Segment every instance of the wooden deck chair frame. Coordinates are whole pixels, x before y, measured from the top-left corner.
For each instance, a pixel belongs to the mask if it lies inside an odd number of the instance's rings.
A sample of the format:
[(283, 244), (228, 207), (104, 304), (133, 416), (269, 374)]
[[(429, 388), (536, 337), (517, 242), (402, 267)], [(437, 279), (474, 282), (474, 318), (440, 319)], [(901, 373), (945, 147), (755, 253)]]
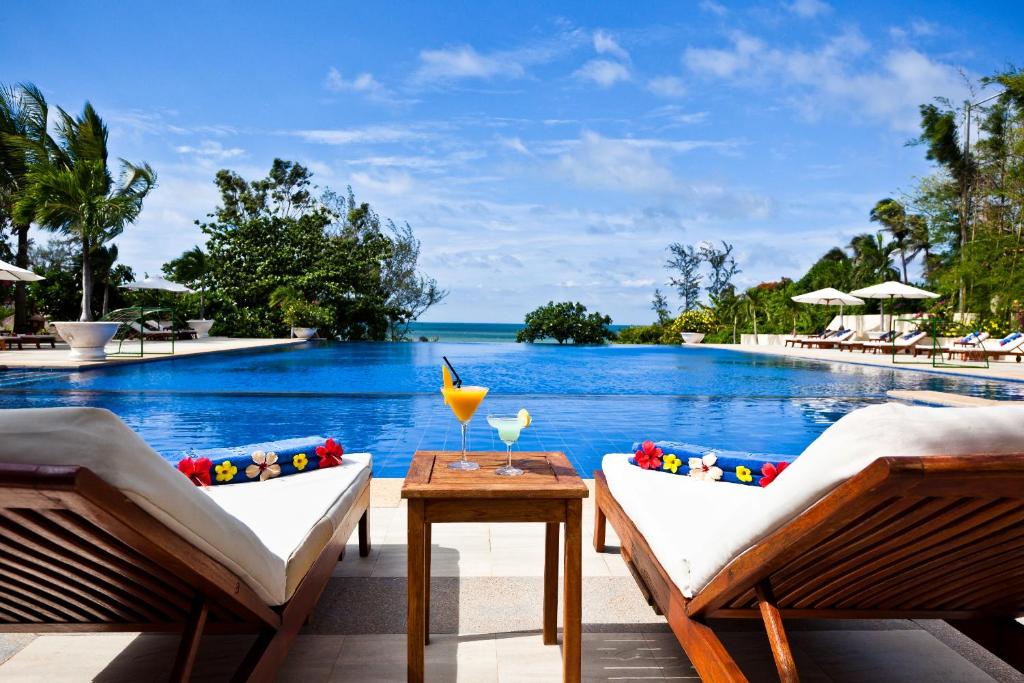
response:
[(203, 633), (251, 633), (258, 636), (231, 680), (238, 681), (272, 681), (291, 644), (317, 602), (345, 548), (352, 531), (358, 526), (360, 555), (366, 556), (370, 549), (368, 522), (370, 479), (363, 486), (354, 504), (285, 605), (269, 607), (246, 583), (225, 566), (162, 523), (85, 467), (0, 464), (0, 632), (58, 633), (75, 632), (179, 632), (183, 633), (171, 673), (171, 681), (188, 681)]
[(1020, 671), (1024, 671), (1024, 628), (1013, 619), (1024, 614), (1024, 454), (1008, 456), (947, 456), (880, 458), (726, 565), (697, 595), (687, 600), (675, 586), (641, 534), (612, 495), (603, 472), (595, 471), (596, 507), (594, 546), (599, 553), (605, 548), (605, 523), (610, 521), (621, 542), (621, 554), (648, 601), (666, 620), (703, 681), (743, 681), (747, 680), (706, 620), (710, 618), (762, 618), (781, 681), (799, 680), (782, 620), (793, 618), (863, 619), (941, 618)]

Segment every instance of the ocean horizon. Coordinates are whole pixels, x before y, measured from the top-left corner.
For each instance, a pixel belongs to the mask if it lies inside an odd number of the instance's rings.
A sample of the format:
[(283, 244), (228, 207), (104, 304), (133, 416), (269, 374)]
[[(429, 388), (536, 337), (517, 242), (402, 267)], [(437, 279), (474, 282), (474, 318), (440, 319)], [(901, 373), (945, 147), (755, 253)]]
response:
[[(516, 333), (525, 326), (521, 323), (482, 323), (460, 322), (414, 322), (409, 328), (409, 338), (414, 341), (469, 342), (491, 342), (500, 343), (515, 342)], [(617, 332), (629, 326), (622, 324), (608, 326), (611, 330)]]

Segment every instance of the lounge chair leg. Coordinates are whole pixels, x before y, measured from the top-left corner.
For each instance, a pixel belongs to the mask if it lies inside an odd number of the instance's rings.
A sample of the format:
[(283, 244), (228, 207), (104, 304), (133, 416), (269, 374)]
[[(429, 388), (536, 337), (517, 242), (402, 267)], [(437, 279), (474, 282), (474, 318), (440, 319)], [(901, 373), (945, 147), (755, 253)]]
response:
[(687, 614), (685, 604), (677, 596), (672, 596), (669, 601), (667, 619), (669, 625), (688, 658), (702, 680), (729, 683), (746, 683), (747, 679), (735, 661), (710, 627), (701, 620), (692, 618)]
[(370, 554), (371, 548), (369, 532), (369, 505), (358, 522), (359, 553), (361, 557), (366, 557)]
[(605, 545), (607, 518), (600, 504), (600, 499), (595, 500), (595, 525), (593, 542), (595, 551), (601, 554), (605, 549)]
[(797, 683), (799, 678), (794, 660), (790, 649), (780, 613), (769, 581), (765, 579), (755, 586), (755, 592), (780, 678), (783, 683)]
[(1024, 673), (1024, 627), (1015, 620), (1010, 618), (1001, 619), (953, 620), (946, 620), (950, 625), (1019, 671)]
[(171, 682), (187, 682), (190, 678), (208, 613), (208, 609), (204, 596), (198, 594), (193, 602), (182, 636), (172, 670), (170, 678)]

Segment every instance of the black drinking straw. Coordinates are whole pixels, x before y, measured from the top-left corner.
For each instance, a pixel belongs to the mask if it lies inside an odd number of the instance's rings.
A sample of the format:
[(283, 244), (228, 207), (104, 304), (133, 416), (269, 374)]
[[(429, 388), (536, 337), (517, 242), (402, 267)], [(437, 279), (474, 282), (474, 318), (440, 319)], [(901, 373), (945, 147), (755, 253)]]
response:
[(462, 381), (459, 375), (446, 356), (442, 356), (444, 361), (454, 376), (454, 386), (457, 388), (461, 388), (462, 384)]

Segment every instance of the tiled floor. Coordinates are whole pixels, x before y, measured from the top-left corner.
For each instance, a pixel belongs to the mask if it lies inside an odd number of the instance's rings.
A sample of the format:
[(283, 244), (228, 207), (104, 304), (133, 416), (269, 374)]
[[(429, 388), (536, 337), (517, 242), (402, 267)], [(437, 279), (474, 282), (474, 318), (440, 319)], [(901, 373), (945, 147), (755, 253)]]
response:
[[(512, 682), (560, 680), (560, 648), (540, 643), (543, 525), (514, 524), (474, 525), (435, 525), (433, 535), (431, 642), (425, 653), (429, 681)], [(402, 681), (405, 673), (405, 506), (398, 500), (398, 480), (375, 480), (371, 514), (372, 554), (362, 559), (351, 544), (308, 625), (294, 646), (278, 680), (308, 683)], [(804, 681), (962, 681), (1023, 680), (968, 641), (953, 641), (947, 632), (908, 621), (795, 623), (789, 629), (794, 653)], [(584, 543), (584, 612), (583, 671), (585, 681), (698, 680), (666, 623), (645, 604), (615, 548), (616, 536), (609, 532), (609, 553), (599, 555)], [(173, 636), (126, 634), (41, 636), (30, 641), (0, 638), (0, 652), (21, 650), (0, 667), (0, 682), (137, 681), (163, 680), (178, 644)], [(723, 641), (752, 681), (778, 680), (766, 639), (759, 624), (730, 622), (719, 625)], [(225, 681), (248, 646), (247, 638), (221, 636), (204, 638), (194, 680)], [(593, 502), (585, 501), (584, 538), (592, 534)]]

